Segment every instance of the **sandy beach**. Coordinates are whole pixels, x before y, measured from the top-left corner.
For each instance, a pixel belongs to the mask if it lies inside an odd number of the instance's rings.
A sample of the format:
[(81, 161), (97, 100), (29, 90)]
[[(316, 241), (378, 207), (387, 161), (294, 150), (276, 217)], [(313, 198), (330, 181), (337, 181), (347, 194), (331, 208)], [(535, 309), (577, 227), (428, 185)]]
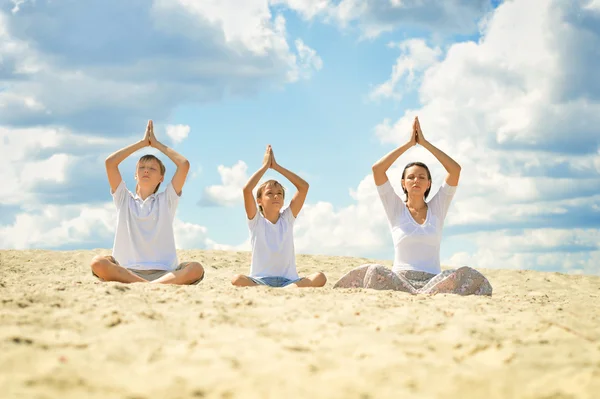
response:
[(297, 256), (300, 274), (322, 270), (330, 279), (323, 289), (234, 288), (228, 283), (234, 273), (248, 273), (249, 253), (216, 251), (179, 251), (180, 260), (199, 260), (206, 268), (206, 279), (198, 286), (162, 286), (151, 284), (100, 283), (91, 275), (88, 264), (94, 254), (110, 254), (109, 250), (78, 251), (0, 250), (0, 390), (2, 398), (375, 398), (592, 398), (600, 396), (600, 277), (511, 270), (481, 270), (494, 286), (494, 297), (462, 297), (454, 295), (414, 296), (399, 292), (364, 290), (333, 290), (333, 283), (349, 269), (370, 262), (365, 259), (323, 256)]

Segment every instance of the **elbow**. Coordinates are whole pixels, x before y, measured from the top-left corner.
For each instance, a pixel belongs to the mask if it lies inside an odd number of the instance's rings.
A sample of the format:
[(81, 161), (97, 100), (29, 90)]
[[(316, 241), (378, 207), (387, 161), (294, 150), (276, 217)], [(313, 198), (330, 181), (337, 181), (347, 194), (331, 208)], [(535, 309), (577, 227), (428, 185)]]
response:
[(105, 159), (105, 165), (106, 167), (110, 167), (115, 165), (115, 161), (113, 157), (111, 156), (110, 156)]
[(301, 188), (304, 192), (308, 192), (310, 186), (308, 182), (304, 182), (304, 183)]
[(185, 171), (189, 171), (190, 167), (190, 162), (186, 159), (185, 158), (178, 166), (178, 167)]
[(380, 164), (378, 163), (376, 163), (372, 165), (372, 169), (371, 167), (373, 173), (377, 173), (380, 169)]

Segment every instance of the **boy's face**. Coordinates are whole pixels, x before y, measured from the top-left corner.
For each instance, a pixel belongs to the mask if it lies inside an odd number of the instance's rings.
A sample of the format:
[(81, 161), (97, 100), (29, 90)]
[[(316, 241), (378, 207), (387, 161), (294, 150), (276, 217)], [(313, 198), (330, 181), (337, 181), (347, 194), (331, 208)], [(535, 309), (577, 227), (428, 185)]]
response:
[(138, 162), (135, 177), (140, 187), (149, 188), (153, 190), (155, 189), (157, 185), (163, 181), (164, 177), (161, 173), (160, 167), (159, 163), (155, 160), (147, 160), (149, 161), (141, 162), (143, 161)]
[(262, 206), (263, 210), (268, 211), (266, 210), (275, 209), (278, 211), (283, 207), (284, 201), (284, 193), (283, 188), (279, 185), (274, 185), (270, 184), (265, 187), (260, 198), (257, 200), (258, 204)]

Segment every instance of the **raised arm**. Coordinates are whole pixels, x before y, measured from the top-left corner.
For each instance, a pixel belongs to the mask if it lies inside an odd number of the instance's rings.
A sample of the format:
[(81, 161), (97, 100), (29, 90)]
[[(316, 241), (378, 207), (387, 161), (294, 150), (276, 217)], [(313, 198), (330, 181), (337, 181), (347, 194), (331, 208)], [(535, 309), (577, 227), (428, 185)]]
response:
[(445, 179), (446, 183), (451, 186), (457, 186), (460, 178), (461, 166), (449, 156), (426, 140), (423, 135), (418, 118), (415, 117), (417, 138), (416, 137), (417, 142), (435, 156), (437, 160), (441, 163), (447, 172), (447, 175)]
[(246, 184), (243, 189), (243, 195), (245, 208), (247, 216), (249, 220), (253, 219), (256, 215), (257, 211), (257, 206), (253, 194), (253, 190), (256, 186), (264, 174), (269, 168), (271, 163), (272, 155), (272, 150), (270, 145), (268, 145), (264, 155), (262, 167), (253, 174), (250, 178)]
[(183, 187), (185, 183), (187, 175), (189, 171), (190, 165), (189, 161), (183, 156), (171, 148), (163, 144), (156, 139), (153, 128), (153, 123), (150, 119), (149, 123), (150, 137), (150, 145), (165, 154), (177, 167), (171, 182), (175, 191), (179, 195), (181, 195)]
[(122, 161), (138, 150), (150, 145), (150, 138), (151, 120), (149, 122), (143, 139), (112, 154), (105, 160), (105, 164), (108, 180), (111, 188), (111, 192), (114, 193), (121, 182), (122, 178), (118, 166)]
[(271, 152), (271, 168), (283, 175), (286, 178), (296, 187), (297, 191), (294, 195), (290, 203), (290, 208), (294, 217), (297, 217), (302, 208), (306, 198), (309, 188), (309, 184), (299, 176), (287, 169), (283, 167), (277, 163), (273, 154)]
[(381, 186), (388, 181), (387, 171), (398, 158), (405, 152), (416, 144), (416, 119), (415, 119), (411, 136), (409, 141), (403, 145), (385, 155), (372, 166), (372, 170), (375, 183), (377, 186)]

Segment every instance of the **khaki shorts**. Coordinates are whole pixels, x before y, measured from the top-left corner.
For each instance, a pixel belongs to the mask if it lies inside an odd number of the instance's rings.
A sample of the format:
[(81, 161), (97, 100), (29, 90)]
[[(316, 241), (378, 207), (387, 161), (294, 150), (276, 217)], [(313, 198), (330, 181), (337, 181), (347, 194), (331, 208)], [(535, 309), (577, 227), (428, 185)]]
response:
[[(152, 281), (157, 279), (172, 271), (166, 270), (146, 270), (126, 269), (147, 281)], [(174, 271), (182, 270), (184, 268), (191, 262), (181, 262), (178, 266)], [(120, 266), (117, 260), (112, 256), (105, 256), (108, 260)], [(204, 272), (202, 277), (198, 280), (188, 285), (194, 285), (198, 284), (202, 281), (204, 277)], [(93, 275), (101, 280), (96, 274), (92, 272)]]

